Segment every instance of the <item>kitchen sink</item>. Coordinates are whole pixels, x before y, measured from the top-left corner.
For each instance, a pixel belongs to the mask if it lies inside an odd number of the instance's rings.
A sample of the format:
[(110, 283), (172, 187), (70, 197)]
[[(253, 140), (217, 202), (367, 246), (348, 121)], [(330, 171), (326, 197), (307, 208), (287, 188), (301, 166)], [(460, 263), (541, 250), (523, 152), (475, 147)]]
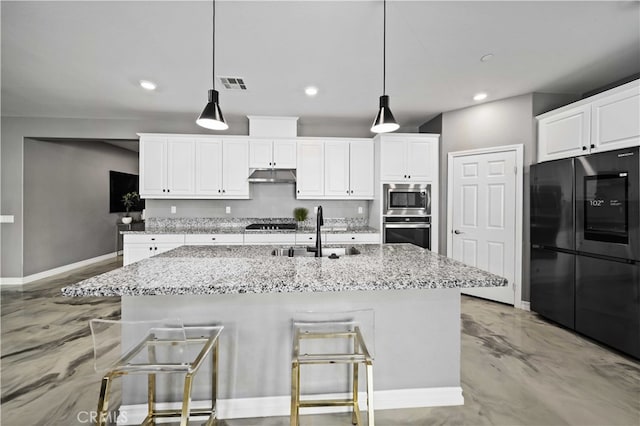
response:
[[(306, 246), (295, 246), (293, 247), (273, 249), (270, 254), (274, 256), (293, 257), (314, 257), (315, 253), (311, 251), (308, 251)], [(361, 252), (354, 247), (323, 247), (322, 251), (323, 253), (323, 257), (329, 257), (334, 254), (339, 257), (357, 255)]]

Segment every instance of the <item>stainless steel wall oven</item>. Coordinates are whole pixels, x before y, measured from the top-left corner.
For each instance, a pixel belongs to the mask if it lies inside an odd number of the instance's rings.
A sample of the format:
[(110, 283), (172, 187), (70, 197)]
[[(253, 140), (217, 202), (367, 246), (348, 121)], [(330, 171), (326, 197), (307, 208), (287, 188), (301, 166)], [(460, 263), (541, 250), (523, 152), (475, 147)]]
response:
[(410, 243), (423, 248), (431, 249), (431, 184), (384, 184), (383, 189), (384, 194), (383, 237), (383, 243)]

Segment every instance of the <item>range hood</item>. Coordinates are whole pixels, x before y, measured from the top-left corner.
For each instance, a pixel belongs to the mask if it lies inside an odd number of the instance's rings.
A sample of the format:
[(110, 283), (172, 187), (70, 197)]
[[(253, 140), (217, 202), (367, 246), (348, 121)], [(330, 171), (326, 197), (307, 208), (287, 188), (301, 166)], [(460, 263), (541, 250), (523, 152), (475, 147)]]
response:
[(253, 183), (296, 183), (296, 169), (257, 169), (252, 172), (248, 178), (248, 182)]

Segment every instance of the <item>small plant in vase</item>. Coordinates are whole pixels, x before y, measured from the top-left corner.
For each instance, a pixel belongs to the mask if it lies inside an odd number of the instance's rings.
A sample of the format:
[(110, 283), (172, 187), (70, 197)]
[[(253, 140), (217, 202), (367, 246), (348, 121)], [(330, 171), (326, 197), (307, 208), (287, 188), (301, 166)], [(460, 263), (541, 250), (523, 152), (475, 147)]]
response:
[(122, 219), (122, 223), (128, 224), (132, 222), (132, 217), (130, 217), (129, 213), (131, 209), (136, 203), (140, 201), (140, 195), (136, 192), (129, 192), (122, 197), (122, 201), (125, 207), (126, 212), (124, 217)]
[(298, 207), (293, 210), (293, 215), (295, 219), (298, 223), (299, 228), (306, 219), (307, 219), (308, 215), (308, 209), (302, 207)]

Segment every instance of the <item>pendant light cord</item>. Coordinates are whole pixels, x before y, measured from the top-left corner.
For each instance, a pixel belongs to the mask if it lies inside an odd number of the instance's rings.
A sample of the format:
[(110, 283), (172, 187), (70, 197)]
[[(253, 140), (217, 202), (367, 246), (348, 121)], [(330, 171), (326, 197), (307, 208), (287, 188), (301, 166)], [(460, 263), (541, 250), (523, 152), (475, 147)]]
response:
[(386, 0), (383, 0), (383, 36), (383, 95), (386, 95)]
[(215, 24), (215, 0), (213, 0), (212, 9), (212, 20), (213, 24), (212, 29), (212, 89), (216, 90), (215, 89)]

